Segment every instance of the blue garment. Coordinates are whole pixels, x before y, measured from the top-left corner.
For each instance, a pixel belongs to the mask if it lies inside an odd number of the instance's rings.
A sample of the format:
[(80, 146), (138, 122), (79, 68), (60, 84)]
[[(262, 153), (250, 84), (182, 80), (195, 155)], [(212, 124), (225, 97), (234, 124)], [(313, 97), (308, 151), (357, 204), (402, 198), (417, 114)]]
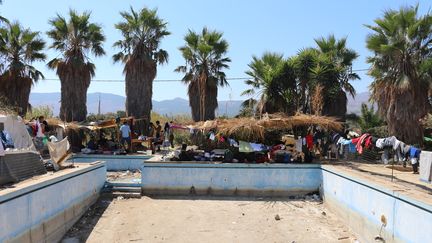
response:
[(130, 125), (125, 124), (121, 126), (120, 129), (122, 136), (122, 138), (128, 138), (130, 137), (129, 133), (130, 135), (131, 130), (129, 126)]
[(262, 144), (250, 143), (250, 145), (255, 152), (265, 151), (266, 150), (266, 146)]
[(411, 147), (409, 153), (410, 154), (410, 158), (419, 158), (421, 151), (421, 150), (412, 146)]
[(237, 142), (233, 139), (230, 138), (228, 139), (230, 146), (238, 147), (239, 146)]
[(1, 131), (0, 134), (1, 142), (2, 142), (4, 147), (6, 148), (7, 147), (14, 147), (14, 144), (12, 138), (8, 132), (6, 131)]
[(351, 142), (348, 144), (349, 148), (349, 152), (351, 153), (355, 153), (356, 152), (356, 148), (355, 144), (352, 143), (350, 139), (349, 141)]

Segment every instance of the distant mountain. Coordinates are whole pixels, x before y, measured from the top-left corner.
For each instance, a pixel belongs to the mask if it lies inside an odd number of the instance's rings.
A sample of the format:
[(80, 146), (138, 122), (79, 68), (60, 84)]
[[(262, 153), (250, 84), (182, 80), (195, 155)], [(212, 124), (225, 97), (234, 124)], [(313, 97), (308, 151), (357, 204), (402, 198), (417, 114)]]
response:
[(357, 93), (354, 99), (349, 94), (348, 96), (347, 113), (351, 113), (360, 114), (361, 112), (361, 105), (362, 103), (366, 103), (369, 107), (370, 103), (369, 101), (370, 95), (370, 93), (368, 92), (364, 92), (360, 93)]
[[(125, 110), (125, 97), (109, 93), (89, 93), (87, 96), (87, 105), (88, 113), (97, 113), (99, 97), (101, 101), (101, 113), (115, 112), (119, 110)], [(190, 114), (189, 100), (179, 98), (175, 98), (170, 100), (156, 101), (153, 100), (153, 110), (159, 114), (168, 115)], [(60, 93), (31, 93), (30, 98), (30, 104), (35, 107), (43, 105), (48, 105), (53, 109), (53, 113), (57, 116), (59, 114), (60, 104)], [(219, 101), (219, 107), (216, 112), (218, 116), (226, 115), (232, 117), (238, 114), (241, 107), (242, 100), (234, 100), (232, 101)], [(369, 95), (367, 91), (356, 95), (355, 99), (349, 96), (347, 108), (348, 113), (355, 113), (359, 115), (362, 103), (368, 103)]]
[[(99, 97), (101, 101), (101, 113), (115, 112), (119, 110), (125, 110), (125, 98), (126, 97), (109, 93), (89, 93), (87, 96), (87, 105), (88, 113), (97, 113)], [(157, 101), (153, 100), (153, 110), (160, 114), (169, 115), (190, 114), (189, 100), (179, 98), (175, 98), (170, 100)], [(31, 93), (30, 98), (30, 104), (35, 107), (43, 105), (48, 105), (53, 109), (53, 113), (57, 116), (59, 114), (60, 106), (60, 93)], [(242, 101), (219, 101), (219, 109), (216, 111), (217, 115), (225, 115), (232, 117), (238, 114), (239, 112)]]

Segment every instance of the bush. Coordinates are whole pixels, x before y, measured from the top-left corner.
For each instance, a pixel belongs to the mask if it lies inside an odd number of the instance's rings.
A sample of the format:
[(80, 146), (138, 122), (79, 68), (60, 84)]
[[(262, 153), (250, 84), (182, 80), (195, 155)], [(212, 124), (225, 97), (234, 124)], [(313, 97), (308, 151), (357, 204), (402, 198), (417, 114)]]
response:
[(44, 105), (40, 106), (34, 107), (26, 114), (25, 118), (29, 120), (32, 118), (42, 116), (46, 117), (45, 118), (45, 119), (54, 117), (53, 116), (53, 108), (47, 105)]

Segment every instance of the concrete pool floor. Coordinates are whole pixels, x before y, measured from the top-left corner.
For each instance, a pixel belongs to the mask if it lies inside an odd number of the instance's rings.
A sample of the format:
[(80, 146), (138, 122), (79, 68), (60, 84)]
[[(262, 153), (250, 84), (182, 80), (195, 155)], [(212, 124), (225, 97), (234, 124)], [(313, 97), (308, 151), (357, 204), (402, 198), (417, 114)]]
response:
[[(146, 197), (139, 199), (115, 199), (102, 197), (92, 208), (66, 235), (63, 242), (221, 242), (314, 242), (318, 240), (322, 242), (355, 242), (357, 237), (337, 217), (326, 209), (322, 202), (311, 197), (306, 199), (280, 200), (274, 201), (270, 199), (255, 200), (236, 198), (164, 198), (157, 199)], [(281, 220), (276, 220), (276, 214)]]

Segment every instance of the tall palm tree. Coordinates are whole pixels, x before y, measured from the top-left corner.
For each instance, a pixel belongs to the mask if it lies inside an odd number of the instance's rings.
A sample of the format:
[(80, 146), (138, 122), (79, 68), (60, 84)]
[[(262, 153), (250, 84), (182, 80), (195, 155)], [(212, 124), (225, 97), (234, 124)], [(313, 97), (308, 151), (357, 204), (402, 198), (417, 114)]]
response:
[(133, 116), (142, 120), (138, 124), (138, 128), (141, 133), (147, 133), (152, 107), (153, 81), (157, 74), (157, 65), (167, 63), (168, 61), (168, 53), (164, 50), (160, 48), (160, 43), (164, 37), (171, 34), (167, 29), (167, 22), (157, 16), (157, 9), (150, 9), (146, 8), (136, 11), (131, 7), (130, 12), (120, 12), (124, 22), (120, 22), (114, 26), (121, 32), (123, 39), (116, 42), (113, 46), (121, 49), (121, 51), (113, 56), (114, 62), (123, 62), (126, 85), (126, 110), (129, 116)]
[(366, 25), (372, 32), (367, 38), (367, 48), (373, 52), (373, 56), (369, 57), (368, 61), (371, 65), (369, 73), (374, 79), (370, 87), (373, 100), (377, 102), (379, 111), (388, 124), (389, 133), (406, 142), (414, 144), (423, 143), (423, 130), (419, 122), (430, 110), (430, 104), (428, 100), (428, 93), (432, 79), (432, 50), (431, 46), (432, 40), (432, 15), (428, 13), (422, 16), (418, 16), (418, 6), (413, 7), (403, 7), (398, 10), (391, 10), (385, 11), (383, 17), (375, 20), (375, 25)]
[(354, 50), (350, 49), (346, 46), (347, 38), (336, 39), (334, 35), (330, 35), (326, 38), (322, 37), (315, 40), (317, 46), (316, 50), (322, 56), (318, 58), (319, 65), (311, 69), (316, 79), (321, 79), (320, 83), (325, 87), (324, 104), (322, 114), (340, 117), (344, 117), (346, 112), (347, 98), (347, 93), (354, 97), (355, 95), (355, 90), (350, 81), (360, 79), (359, 75), (352, 72), (353, 61), (358, 58), (358, 54)]
[(259, 96), (259, 101), (257, 105), (258, 111), (261, 114), (265, 112), (271, 113), (280, 112), (285, 112), (291, 114), (296, 110), (296, 101), (297, 97), (295, 68), (293, 60), (285, 60), (282, 54), (274, 53), (264, 53), (261, 58), (254, 56), (252, 62), (248, 65), (250, 69), (245, 73), (252, 78), (244, 82), (252, 87), (244, 91), (241, 95), (255, 96)]
[(232, 61), (226, 56), (228, 49), (228, 42), (222, 38), (223, 34), (222, 32), (208, 30), (205, 26), (200, 33), (195, 32), (190, 30), (184, 39), (186, 43), (180, 50), (187, 64), (178, 67), (175, 71), (185, 73), (183, 80), (188, 86), (189, 101), (192, 112), (193, 121), (200, 121), (215, 119), (215, 111), (218, 105), (217, 101), (218, 87), (228, 85), (225, 74), (223, 70), (229, 68), (228, 63)]
[(309, 91), (309, 87), (311, 84), (312, 78), (312, 74), (311, 70), (316, 67), (316, 61), (319, 55), (316, 49), (312, 48), (306, 48), (299, 51), (296, 56), (292, 57), (293, 58), (296, 75), (297, 76), (299, 95), (297, 107), (298, 111), (302, 113), (309, 113), (311, 108), (310, 99), (311, 95)]
[(43, 74), (32, 65), (33, 62), (38, 61), (44, 61), (46, 57), (44, 53), (42, 52), (45, 46), (45, 42), (40, 37), (38, 32), (34, 32), (29, 29), (24, 29), (17, 21), (0, 28), (0, 56), (2, 59), (2, 64), (0, 80), (0, 96), (3, 96), (6, 100), (6, 104), (17, 108), (20, 115), (25, 115), (27, 111), (30, 93), (33, 83), (37, 82), (40, 78), (44, 78)]
[(69, 10), (69, 20), (60, 15), (48, 21), (52, 29), (46, 33), (51, 38), (53, 42), (50, 48), (59, 51), (62, 57), (54, 58), (48, 63), (48, 67), (55, 70), (61, 81), (61, 99), (60, 118), (65, 121), (82, 121), (86, 119), (87, 111), (86, 103), (87, 99), (87, 91), (91, 81), (95, 74), (95, 66), (90, 60), (89, 54), (91, 53), (96, 57), (104, 55), (103, 43), (105, 39), (100, 25), (90, 22), (90, 12), (85, 12), (80, 14), (73, 10)]

